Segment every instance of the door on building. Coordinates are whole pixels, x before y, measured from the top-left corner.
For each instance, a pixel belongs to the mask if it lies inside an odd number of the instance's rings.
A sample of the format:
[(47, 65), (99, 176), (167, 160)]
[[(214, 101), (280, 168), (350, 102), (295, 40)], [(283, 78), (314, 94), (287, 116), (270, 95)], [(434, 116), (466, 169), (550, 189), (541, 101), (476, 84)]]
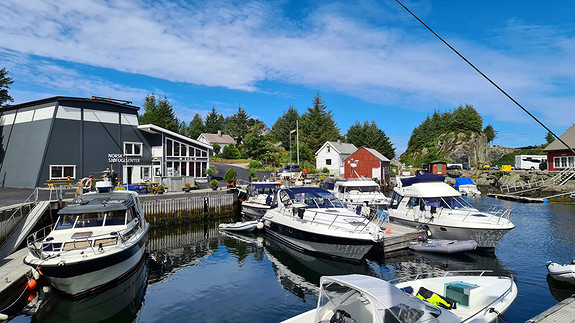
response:
[(133, 178), (132, 180), (133, 172), (133, 166), (128, 166), (124, 165), (123, 168), (123, 173), (124, 175), (123, 182), (127, 184), (133, 183)]
[(379, 168), (372, 168), (372, 178), (378, 178), (376, 179), (381, 180), (381, 168), (377, 167)]

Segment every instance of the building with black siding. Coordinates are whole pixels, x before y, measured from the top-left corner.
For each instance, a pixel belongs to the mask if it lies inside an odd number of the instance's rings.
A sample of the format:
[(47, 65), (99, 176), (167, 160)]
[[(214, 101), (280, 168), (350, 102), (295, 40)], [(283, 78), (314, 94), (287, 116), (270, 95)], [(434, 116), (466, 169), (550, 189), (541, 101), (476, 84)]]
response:
[(98, 179), (106, 169), (113, 169), (124, 183), (136, 183), (145, 181), (160, 182), (165, 178), (184, 177), (184, 182), (190, 182), (196, 179), (205, 179), (205, 172), (209, 165), (211, 146), (154, 125), (138, 125), (138, 107), (130, 105), (131, 102), (102, 98), (53, 97), (11, 106), (0, 110), (0, 187), (34, 187), (43, 186), (47, 181), (71, 178), (77, 180), (92, 175)]

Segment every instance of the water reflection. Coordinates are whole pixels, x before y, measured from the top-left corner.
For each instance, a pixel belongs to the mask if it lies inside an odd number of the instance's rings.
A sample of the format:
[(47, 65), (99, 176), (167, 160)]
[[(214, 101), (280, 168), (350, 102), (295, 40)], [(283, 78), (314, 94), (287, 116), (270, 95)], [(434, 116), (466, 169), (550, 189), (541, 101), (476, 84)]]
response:
[(136, 318), (137, 314), (141, 307), (146, 290), (148, 273), (146, 260), (145, 259), (137, 266), (135, 271), (124, 280), (113, 287), (98, 294), (77, 300), (73, 300), (57, 292), (51, 292), (46, 294), (46, 298), (42, 301), (32, 318), (32, 322), (133, 322)]
[(560, 302), (572, 296), (575, 292), (575, 285), (571, 283), (554, 279), (551, 275), (547, 274), (547, 281), (549, 288), (549, 290), (553, 297), (559, 302)]

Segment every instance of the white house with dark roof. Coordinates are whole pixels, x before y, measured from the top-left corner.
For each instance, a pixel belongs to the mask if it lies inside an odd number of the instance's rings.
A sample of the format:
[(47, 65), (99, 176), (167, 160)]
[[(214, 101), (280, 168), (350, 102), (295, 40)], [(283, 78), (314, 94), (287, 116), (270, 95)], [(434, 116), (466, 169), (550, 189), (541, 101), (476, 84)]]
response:
[(224, 134), (220, 131), (219, 130), (217, 134), (203, 133), (197, 138), (198, 141), (211, 145), (212, 145), (216, 143), (221, 147), (220, 153), (222, 151), (224, 147), (230, 144), (234, 144), (235, 145), (237, 144), (235, 140), (229, 135), (228, 134)]
[(328, 141), (315, 153), (316, 159), (316, 168), (320, 170), (326, 168), (331, 172), (329, 173), (338, 176), (344, 173), (344, 162), (346, 158), (347, 158), (357, 150), (356, 146), (350, 143), (343, 143), (339, 140), (337, 141)]

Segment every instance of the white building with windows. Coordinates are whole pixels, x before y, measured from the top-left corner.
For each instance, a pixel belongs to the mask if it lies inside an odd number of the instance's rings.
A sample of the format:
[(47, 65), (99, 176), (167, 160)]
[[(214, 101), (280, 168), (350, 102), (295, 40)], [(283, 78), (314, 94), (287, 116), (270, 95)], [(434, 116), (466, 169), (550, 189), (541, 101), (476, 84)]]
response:
[(209, 166), (209, 155), (212, 150), (211, 146), (154, 125), (139, 125), (138, 116), (138, 107), (133, 106), (127, 101), (99, 98), (54, 97), (10, 106), (0, 110), (0, 187), (34, 187), (43, 186), (47, 181), (66, 179), (77, 180), (90, 175), (98, 179), (106, 169), (114, 170), (123, 183), (137, 183), (146, 181), (160, 182), (167, 177), (181, 177), (206, 178), (205, 171)]
[(316, 168), (319, 170), (326, 168), (334, 175), (339, 176), (344, 174), (344, 161), (358, 149), (356, 146), (350, 143), (343, 143), (339, 140), (337, 141), (328, 141), (315, 153), (316, 159)]
[(220, 147), (220, 152), (222, 152), (224, 148), (225, 147), (230, 144), (234, 144), (235, 145), (237, 144), (235, 140), (230, 135), (226, 134), (221, 134), (223, 133), (219, 130), (217, 134), (203, 133), (196, 139), (199, 141), (205, 143), (213, 147), (213, 144), (218, 144)]

